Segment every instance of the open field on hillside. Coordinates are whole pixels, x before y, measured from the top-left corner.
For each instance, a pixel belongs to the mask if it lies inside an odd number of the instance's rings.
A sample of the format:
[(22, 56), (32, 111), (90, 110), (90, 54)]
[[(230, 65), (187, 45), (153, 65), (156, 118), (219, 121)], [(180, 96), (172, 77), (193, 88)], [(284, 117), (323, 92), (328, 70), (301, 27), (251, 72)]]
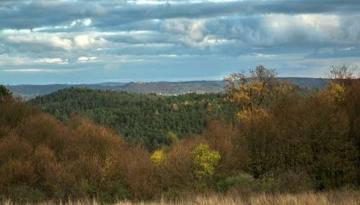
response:
[[(204, 196), (192, 197), (187, 199), (174, 201), (170, 201), (164, 200), (152, 202), (133, 202), (127, 201), (119, 202), (113, 205), (194, 205), (192, 204), (201, 205), (360, 205), (360, 191), (338, 191), (337, 192), (315, 193), (287, 194), (278, 194), (274, 195), (270, 194), (259, 194), (251, 196), (224, 196), (216, 195)], [(71, 205), (89, 205), (87, 204), (95, 205), (102, 204), (94, 200), (83, 200), (85, 201), (69, 202), (46, 202), (38, 204), (41, 205), (66, 204)], [(9, 205), (13, 205), (12, 201), (6, 201), (2, 204)]]

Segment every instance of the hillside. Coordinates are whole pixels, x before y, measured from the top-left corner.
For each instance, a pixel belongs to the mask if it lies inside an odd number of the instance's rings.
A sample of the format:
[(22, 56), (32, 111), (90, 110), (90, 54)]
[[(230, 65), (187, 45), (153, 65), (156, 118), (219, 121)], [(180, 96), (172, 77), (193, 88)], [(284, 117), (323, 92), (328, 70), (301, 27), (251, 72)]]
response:
[(41, 96), (49, 94), (57, 91), (62, 89), (74, 87), (79, 88), (87, 88), (103, 90), (115, 90), (124, 85), (123, 83), (101, 83), (99, 84), (60, 84), (38, 85), (19, 85), (7, 86), (8, 89), (16, 96), (23, 97), (21, 98), (27, 99), (31, 99), (37, 96)]
[(191, 81), (189, 82), (146, 82), (144, 83), (134, 82), (126, 84), (119, 89), (121, 90), (136, 93), (154, 93), (164, 95), (174, 95), (190, 93), (217, 93), (223, 91), (223, 81)]
[[(25, 99), (30, 99), (39, 96), (46, 95), (61, 89), (73, 87), (80, 88), (88, 88), (101, 90), (124, 91), (132, 93), (154, 93), (162, 95), (176, 95), (190, 93), (216, 93), (223, 92), (224, 86), (223, 81), (191, 81), (187, 82), (141, 82), (119, 83), (110, 83), (88, 84), (67, 84), (33, 85), (19, 85), (7, 86), (8, 89), (11, 90), (14, 95), (19, 96)], [(288, 81), (298, 86), (303, 88), (316, 89), (320, 89), (324, 87), (328, 81), (327, 79), (315, 78), (292, 78), (277, 78), (284, 81)]]
[(360, 128), (356, 126), (360, 121), (360, 79), (336, 79), (323, 89), (308, 90), (274, 79), (274, 72), (258, 66), (255, 75), (250, 77), (236, 76), (227, 82), (227, 93), (189, 94), (170, 96), (95, 90), (84, 88), (68, 88), (25, 102), (18, 98), (14, 98), (6, 88), (0, 86), (0, 200), (13, 200), (20, 203), (33, 202), (94, 199), (102, 203), (124, 200), (182, 200), (192, 196), (213, 193), (222, 197), (231, 196), (255, 196), (260, 194), (303, 193), (335, 190), (350, 187), (358, 188), (360, 184), (359, 165)]
[(152, 149), (164, 144), (169, 144), (168, 137), (169, 133), (174, 133), (180, 138), (191, 135), (201, 133), (206, 126), (208, 116), (218, 117), (226, 115), (230, 108), (229, 104), (224, 102), (222, 94), (204, 94), (200, 95), (194, 94), (189, 94), (177, 96), (162, 96), (151, 94), (141, 94), (121, 92), (95, 90), (84, 88), (70, 88), (68, 89), (60, 90), (49, 95), (33, 98), (30, 103), (38, 106), (43, 110), (52, 114), (59, 119), (66, 120), (71, 113), (77, 113), (85, 116), (98, 123), (108, 126), (115, 130), (129, 141), (144, 143), (147, 147)]

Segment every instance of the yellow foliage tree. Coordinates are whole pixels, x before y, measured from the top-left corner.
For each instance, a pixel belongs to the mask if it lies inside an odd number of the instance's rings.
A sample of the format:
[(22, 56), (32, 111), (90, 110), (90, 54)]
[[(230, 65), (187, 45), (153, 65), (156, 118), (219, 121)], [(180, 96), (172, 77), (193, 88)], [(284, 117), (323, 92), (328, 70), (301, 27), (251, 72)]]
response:
[(247, 116), (253, 112), (261, 114), (264, 114), (264, 109), (266, 109), (279, 99), (288, 95), (292, 93), (296, 90), (295, 86), (285, 81), (278, 81), (275, 77), (275, 71), (268, 69), (263, 66), (257, 66), (255, 70), (251, 72), (251, 76), (246, 76), (242, 74), (236, 73), (225, 79), (225, 83), (228, 99), (233, 103), (238, 106), (240, 112), (237, 113), (239, 119)]
[(242, 109), (249, 109), (251, 110), (264, 105), (269, 100), (276, 83), (275, 77), (275, 72), (266, 68), (263, 66), (259, 66), (253, 71), (251, 71), (251, 76), (249, 77), (239, 73), (233, 74), (229, 77), (225, 79), (227, 93), (230, 101), (236, 104)]
[(154, 151), (150, 158), (153, 163), (157, 166), (161, 165), (165, 160), (166, 159), (166, 155), (164, 151), (160, 149), (155, 151)]
[(256, 118), (257, 119), (266, 119), (270, 117), (270, 116), (269, 112), (262, 108), (258, 108), (253, 110), (246, 109), (242, 110), (237, 113), (236, 112), (236, 116), (239, 121), (246, 122), (251, 121), (251, 120)]
[(332, 84), (331, 82), (325, 91), (326, 95), (337, 102), (339, 102), (343, 100), (344, 99), (345, 87), (342, 85), (338, 83), (334, 83), (334, 81)]
[(208, 145), (204, 144), (200, 144), (195, 147), (195, 148), (192, 153), (195, 166), (196, 166), (196, 173), (197, 177), (201, 178), (214, 175), (215, 168), (216, 168), (221, 158), (220, 153), (217, 151), (211, 150)]

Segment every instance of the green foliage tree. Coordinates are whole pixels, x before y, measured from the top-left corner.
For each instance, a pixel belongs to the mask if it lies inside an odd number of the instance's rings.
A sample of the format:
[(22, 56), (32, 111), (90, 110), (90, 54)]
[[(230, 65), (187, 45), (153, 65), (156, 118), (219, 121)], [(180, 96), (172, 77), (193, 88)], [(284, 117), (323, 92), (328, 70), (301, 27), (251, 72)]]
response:
[(11, 92), (4, 86), (2, 85), (0, 85), (0, 104), (3, 100), (4, 102), (7, 98), (8, 100), (12, 98)]
[(168, 132), (167, 136), (167, 140), (168, 140), (170, 145), (174, 145), (179, 143), (179, 140), (176, 134), (170, 131), (171, 132)]

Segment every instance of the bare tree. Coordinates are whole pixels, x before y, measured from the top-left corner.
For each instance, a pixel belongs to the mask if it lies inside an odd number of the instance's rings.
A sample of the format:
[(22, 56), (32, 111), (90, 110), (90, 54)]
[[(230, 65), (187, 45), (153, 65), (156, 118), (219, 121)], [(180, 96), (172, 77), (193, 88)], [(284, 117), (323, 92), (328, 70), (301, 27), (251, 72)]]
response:
[(348, 65), (344, 64), (339, 64), (341, 65), (332, 65), (330, 71), (331, 79), (338, 79), (342, 80), (346, 79), (350, 79), (354, 78), (354, 73), (355, 67), (353, 66)]

